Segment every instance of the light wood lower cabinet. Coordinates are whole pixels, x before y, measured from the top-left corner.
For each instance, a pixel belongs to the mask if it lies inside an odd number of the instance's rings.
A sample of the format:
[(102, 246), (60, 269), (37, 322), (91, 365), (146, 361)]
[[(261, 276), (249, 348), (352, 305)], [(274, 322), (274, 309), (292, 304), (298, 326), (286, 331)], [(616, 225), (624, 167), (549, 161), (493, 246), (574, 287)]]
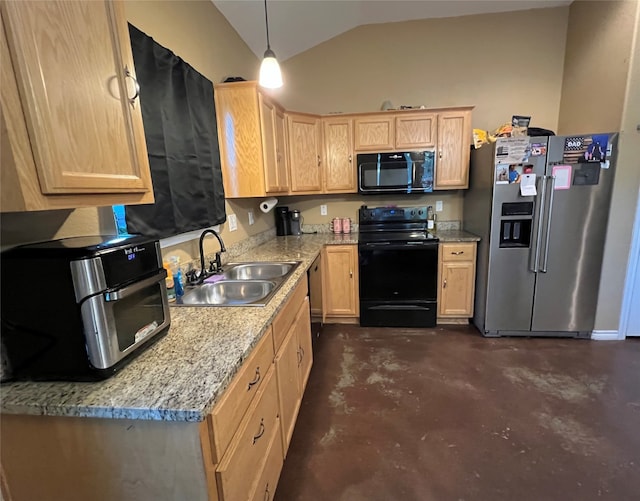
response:
[(439, 247), (438, 298), (438, 323), (456, 323), (467, 322), (469, 318), (473, 316), (475, 282), (476, 254), (477, 244), (473, 241), (463, 243), (441, 243)]
[(358, 254), (356, 245), (328, 245), (322, 250), (323, 304), (323, 320), (327, 323), (356, 323), (359, 315), (359, 299)]
[[(97, 501), (180, 500), (207, 501), (272, 500), (275, 491), (312, 363), (310, 320), (306, 275), (239, 370), (210, 414), (201, 423), (184, 422), (37, 416), (3, 415), (0, 424), (3, 497), (7, 501), (35, 500), (42, 501)], [(33, 471), (38, 472), (38, 482), (33, 481)]]
[[(280, 402), (280, 415), (282, 431), (282, 449), (285, 456), (292, 436), (296, 420), (312, 364), (309, 298), (305, 294), (300, 302), (301, 295), (296, 291), (284, 310), (280, 314), (274, 325), (279, 324), (279, 329), (286, 330), (284, 337), (280, 336), (283, 340), (276, 348), (277, 352), (275, 362), (278, 381), (278, 391)], [(298, 288), (306, 285), (306, 280)], [(292, 311), (296, 315), (291, 319)], [(279, 322), (281, 318), (285, 320)]]

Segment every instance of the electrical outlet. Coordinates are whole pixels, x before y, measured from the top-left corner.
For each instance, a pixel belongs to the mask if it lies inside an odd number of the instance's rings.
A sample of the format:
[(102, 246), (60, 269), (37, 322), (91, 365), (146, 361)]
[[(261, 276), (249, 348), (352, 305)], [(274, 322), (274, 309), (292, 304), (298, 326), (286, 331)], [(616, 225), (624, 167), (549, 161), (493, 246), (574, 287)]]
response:
[(320, 213), (322, 216), (326, 216), (328, 212), (327, 209), (327, 205), (321, 205), (320, 208)]
[(249, 225), (253, 225), (255, 222), (254, 218), (254, 214), (252, 210), (248, 211), (248, 217)]
[(443, 202), (441, 201), (436, 201), (435, 209), (437, 213), (443, 210)]
[(228, 223), (229, 231), (236, 231), (237, 229), (237, 219), (235, 214), (229, 214), (228, 217)]

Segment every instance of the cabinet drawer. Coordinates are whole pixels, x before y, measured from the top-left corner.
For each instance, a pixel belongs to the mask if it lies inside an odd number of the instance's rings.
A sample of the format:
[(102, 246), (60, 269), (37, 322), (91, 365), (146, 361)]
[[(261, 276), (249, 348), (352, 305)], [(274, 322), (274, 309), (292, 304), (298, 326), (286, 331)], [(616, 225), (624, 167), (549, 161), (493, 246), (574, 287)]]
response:
[(300, 306), (307, 295), (308, 289), (308, 284), (306, 274), (305, 274), (284, 307), (272, 323), (273, 331), (274, 351), (276, 354), (295, 318)]
[(282, 445), (279, 434), (274, 434), (267, 455), (263, 470), (257, 483), (253, 497), (253, 501), (272, 501), (282, 468), (283, 464), (283, 458)]
[(267, 372), (263, 386), (259, 391), (256, 399), (252, 404), (239, 427), (238, 431), (217, 470), (216, 475), (221, 500), (227, 501), (248, 500), (255, 489), (271, 443), (274, 438), (278, 441), (280, 424), (278, 414), (278, 402), (276, 382), (273, 369)]
[(475, 261), (475, 251), (476, 243), (448, 243), (446, 244), (441, 244), (442, 262), (458, 261)]
[(215, 406), (211, 414), (213, 439), (212, 449), (212, 458), (214, 463), (218, 463), (222, 457), (247, 409), (260, 389), (265, 383), (265, 376), (272, 365), (274, 354), (271, 328), (270, 327), (251, 354), (244, 363), (219, 402)]

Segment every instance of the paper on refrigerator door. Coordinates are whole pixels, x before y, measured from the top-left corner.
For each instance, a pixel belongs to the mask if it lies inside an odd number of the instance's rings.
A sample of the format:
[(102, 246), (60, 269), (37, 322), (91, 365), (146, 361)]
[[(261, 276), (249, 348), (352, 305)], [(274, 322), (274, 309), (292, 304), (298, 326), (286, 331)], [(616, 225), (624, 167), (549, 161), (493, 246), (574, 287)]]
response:
[(534, 196), (537, 194), (536, 187), (536, 174), (522, 174), (520, 177), (520, 192), (522, 196)]

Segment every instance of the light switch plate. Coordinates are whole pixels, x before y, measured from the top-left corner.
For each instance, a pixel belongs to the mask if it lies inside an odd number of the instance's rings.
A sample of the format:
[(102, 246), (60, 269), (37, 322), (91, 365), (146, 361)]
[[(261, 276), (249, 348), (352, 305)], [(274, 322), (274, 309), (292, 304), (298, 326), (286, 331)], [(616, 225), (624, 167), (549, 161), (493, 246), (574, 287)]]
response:
[(443, 210), (443, 202), (439, 200), (440, 201), (436, 201), (436, 205), (435, 208), (436, 212), (439, 212)]
[(252, 210), (248, 211), (248, 219), (249, 225), (253, 225), (255, 222), (254, 218), (254, 214)]
[(327, 205), (321, 205), (320, 208), (320, 214), (324, 216), (326, 216), (328, 212), (327, 211)]
[(236, 231), (237, 229), (237, 219), (235, 214), (229, 214), (228, 217), (228, 221), (229, 231)]

